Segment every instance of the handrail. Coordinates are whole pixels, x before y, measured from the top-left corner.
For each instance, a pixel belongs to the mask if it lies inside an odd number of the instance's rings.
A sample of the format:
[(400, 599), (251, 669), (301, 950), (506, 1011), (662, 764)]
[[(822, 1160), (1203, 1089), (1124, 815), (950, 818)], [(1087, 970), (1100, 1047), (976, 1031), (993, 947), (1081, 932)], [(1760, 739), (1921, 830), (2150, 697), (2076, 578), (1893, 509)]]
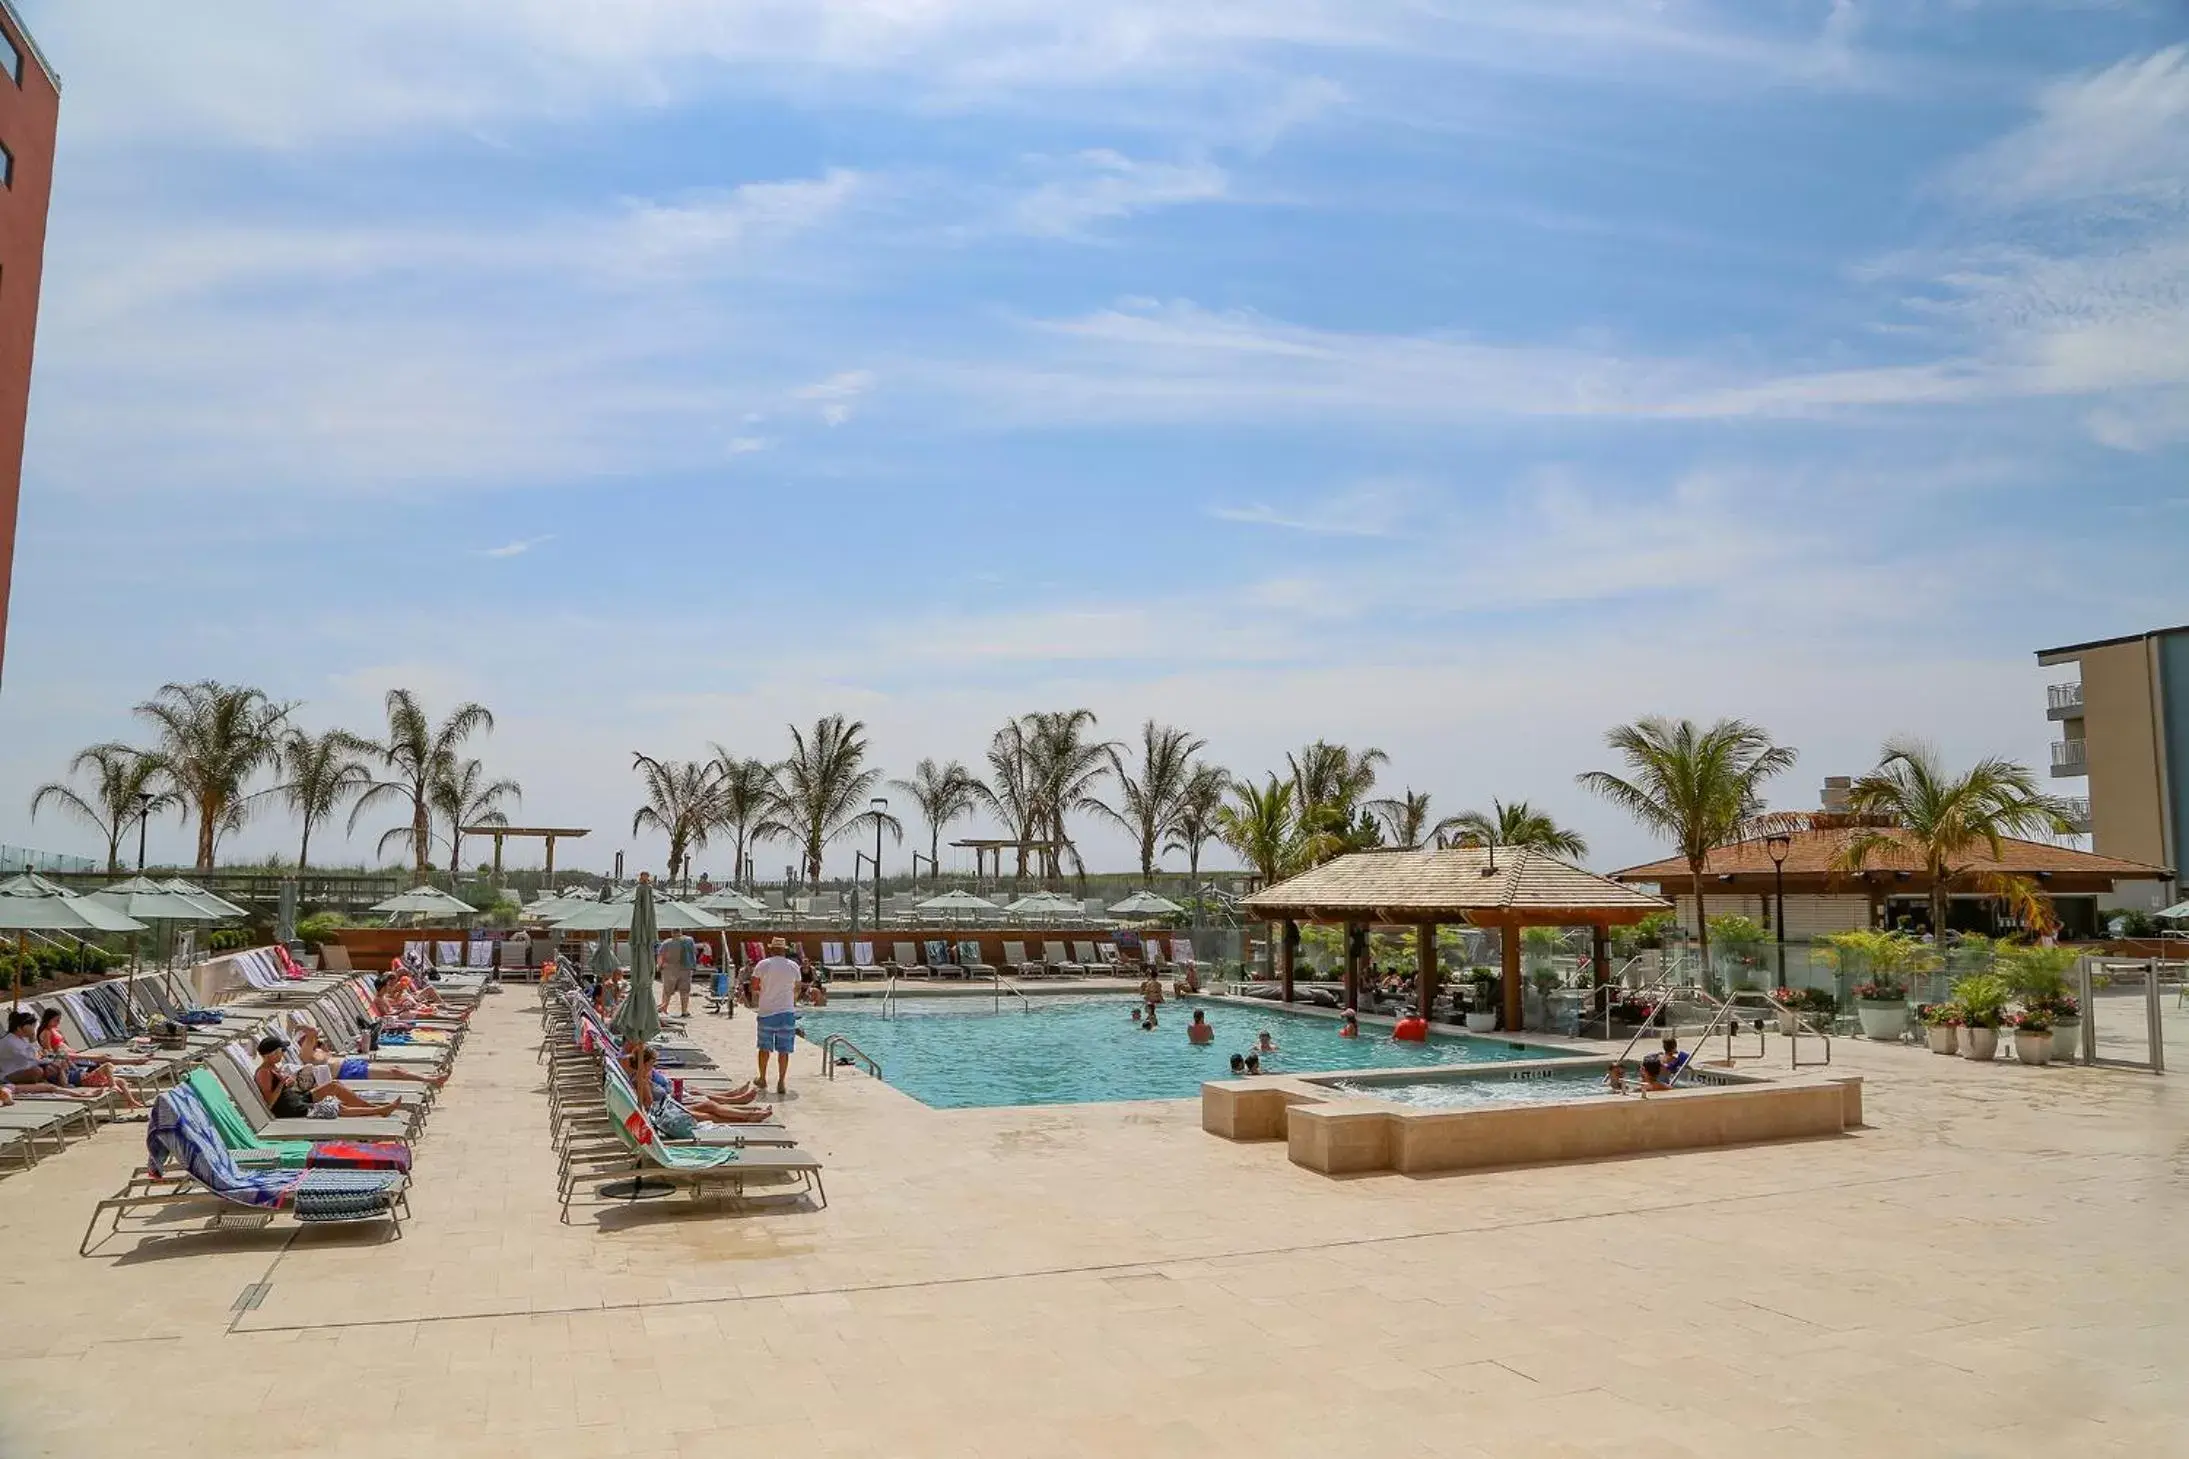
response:
[(838, 1032), (829, 1035), (823, 1040), (820, 1049), (825, 1077), (833, 1080), (839, 1049), (847, 1052), (853, 1059), (862, 1063), (872, 1077), (879, 1079), (883, 1077), (880, 1063), (862, 1050), (845, 1034)]
[(887, 976), (881, 1002), (880, 1016), (886, 1019), (892, 1015), (897, 995), (896, 989), (898, 975), (893, 972)]
[(1681, 971), (1681, 959), (1676, 956), (1660, 974), (1657, 980), (1639, 991), (1646, 993), (1663, 988), (1667, 995), (1661, 998), (1637, 1027), (1635, 1032), (1614, 1061), (1622, 1064), (1642, 1037), (1670, 1006), (1668, 981)]
[(1008, 991), (1019, 999), (1025, 1011), (1031, 1013), (1031, 1001), (1023, 991), (1014, 984), (1005, 980), (999, 968), (993, 975), (995, 990), (994, 997), (995, 1001), (994, 1012), (1000, 1013), (1000, 1000), (1003, 992)]

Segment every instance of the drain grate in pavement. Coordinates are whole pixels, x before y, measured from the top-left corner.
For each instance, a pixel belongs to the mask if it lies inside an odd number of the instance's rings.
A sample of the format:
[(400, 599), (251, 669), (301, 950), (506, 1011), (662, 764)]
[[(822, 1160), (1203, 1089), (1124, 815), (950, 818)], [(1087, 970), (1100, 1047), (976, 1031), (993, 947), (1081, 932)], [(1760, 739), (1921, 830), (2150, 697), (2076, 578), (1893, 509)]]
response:
[(270, 1291), (272, 1283), (268, 1282), (259, 1282), (244, 1286), (230, 1309), (234, 1312), (241, 1313), (257, 1309)]

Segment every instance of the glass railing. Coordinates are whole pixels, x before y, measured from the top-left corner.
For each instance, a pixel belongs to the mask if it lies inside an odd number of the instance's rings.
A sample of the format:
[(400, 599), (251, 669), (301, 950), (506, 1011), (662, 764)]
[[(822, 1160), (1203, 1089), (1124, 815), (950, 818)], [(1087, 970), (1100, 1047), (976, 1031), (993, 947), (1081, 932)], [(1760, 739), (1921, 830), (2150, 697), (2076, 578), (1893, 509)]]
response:
[(2083, 686), (2080, 682), (2048, 685), (2048, 708), (2055, 711), (2079, 709), (2084, 703)]
[(2087, 766), (2087, 746), (2083, 739), (2054, 742), (2051, 747), (2051, 764), (2055, 772), (2079, 770)]

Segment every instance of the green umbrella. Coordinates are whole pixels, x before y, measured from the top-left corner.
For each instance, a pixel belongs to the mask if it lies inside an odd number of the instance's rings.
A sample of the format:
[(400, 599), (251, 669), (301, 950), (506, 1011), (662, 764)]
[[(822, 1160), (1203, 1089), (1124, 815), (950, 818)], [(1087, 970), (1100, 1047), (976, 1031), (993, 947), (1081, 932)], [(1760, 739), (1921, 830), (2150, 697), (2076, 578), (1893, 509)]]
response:
[(89, 895), (92, 899), (139, 921), (197, 923), (227, 920), (228, 914), (146, 877), (138, 876), (100, 888)]
[(424, 916), (445, 916), (468, 918), (476, 915), (476, 910), (469, 904), (437, 888), (428, 885), (418, 887), (374, 905), (370, 911), (392, 915), (414, 914)]
[(1108, 909), (1113, 916), (1134, 917), (1164, 917), (1178, 914), (1184, 911), (1184, 907), (1143, 889)]
[(629, 993), (611, 1021), (611, 1029), (628, 1045), (649, 1042), (662, 1031), (656, 1002), (654, 973), (650, 962), (656, 937), (655, 912), (651, 875), (641, 872), (631, 910), (630, 936), (633, 970)]
[[(631, 929), (635, 925), (637, 902), (618, 904), (595, 904), (577, 909), (554, 924), (557, 931), (602, 931)], [(655, 931), (683, 931), (716, 930), (725, 926), (723, 920), (713, 914), (686, 903), (666, 899), (653, 904)]]
[(251, 913), (247, 909), (181, 878), (170, 878), (154, 883), (162, 889), (177, 893), (205, 908), (230, 918), (248, 917)]
[(604, 932), (595, 942), (589, 961), (589, 970), (601, 978), (606, 978), (617, 969), (613, 936)]
[(769, 910), (765, 904), (733, 888), (721, 888), (700, 898), (692, 905), (711, 911), (736, 914), (759, 913)]
[(27, 960), (27, 931), (72, 933), (80, 938), (86, 933), (143, 932), (146, 924), (89, 897), (80, 897), (33, 873), (27, 872), (0, 884), (0, 928), (19, 933), (13, 981), (13, 1000), (19, 1006), (23, 963)]

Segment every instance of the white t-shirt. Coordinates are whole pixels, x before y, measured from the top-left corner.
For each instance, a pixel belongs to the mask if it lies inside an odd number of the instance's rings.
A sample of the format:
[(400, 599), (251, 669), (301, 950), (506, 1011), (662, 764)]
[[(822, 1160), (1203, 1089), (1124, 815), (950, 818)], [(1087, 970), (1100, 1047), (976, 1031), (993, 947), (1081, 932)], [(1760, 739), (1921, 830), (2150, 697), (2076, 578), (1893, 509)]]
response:
[(752, 974), (756, 987), (754, 1008), (757, 1015), (766, 1015), (792, 1011), (802, 975), (798, 963), (787, 956), (777, 955), (764, 958), (752, 967)]
[(0, 1078), (8, 1078), (39, 1065), (43, 1062), (39, 1056), (36, 1047), (28, 1037), (18, 1034), (0, 1037)]

